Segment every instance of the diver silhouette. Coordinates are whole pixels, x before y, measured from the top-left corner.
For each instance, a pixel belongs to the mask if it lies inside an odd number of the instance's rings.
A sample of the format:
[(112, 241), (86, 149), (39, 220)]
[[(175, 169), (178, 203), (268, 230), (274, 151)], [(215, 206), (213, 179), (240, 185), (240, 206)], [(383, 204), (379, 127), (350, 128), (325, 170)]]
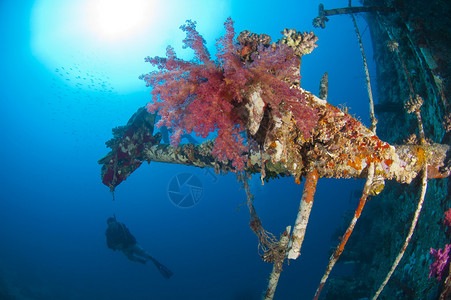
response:
[(106, 237), (107, 247), (115, 251), (118, 250), (123, 252), (127, 257), (130, 261), (134, 261), (139, 262), (144, 264), (148, 261), (151, 260), (163, 276), (168, 280), (173, 274), (170, 270), (155, 259), (138, 244), (135, 238), (124, 224), (117, 221), (115, 216), (107, 219), (108, 228), (107, 228), (105, 233)]

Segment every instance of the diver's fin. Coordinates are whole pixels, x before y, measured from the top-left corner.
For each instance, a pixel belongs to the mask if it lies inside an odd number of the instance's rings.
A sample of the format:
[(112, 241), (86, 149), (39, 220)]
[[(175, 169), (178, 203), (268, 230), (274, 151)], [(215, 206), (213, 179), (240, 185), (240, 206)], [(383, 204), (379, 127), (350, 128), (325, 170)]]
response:
[(162, 275), (167, 279), (168, 279), (174, 274), (169, 269), (152, 257), (150, 257), (150, 258)]

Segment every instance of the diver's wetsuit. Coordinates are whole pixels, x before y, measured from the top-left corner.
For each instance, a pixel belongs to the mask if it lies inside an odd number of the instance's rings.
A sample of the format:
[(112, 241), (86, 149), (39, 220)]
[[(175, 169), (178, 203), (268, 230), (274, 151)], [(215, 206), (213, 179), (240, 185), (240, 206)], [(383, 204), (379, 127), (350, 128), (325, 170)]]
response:
[(136, 244), (136, 240), (134, 236), (133, 236), (125, 225), (125, 224), (121, 223), (114, 221), (116, 222), (110, 222), (108, 227), (105, 233), (107, 240), (107, 245), (109, 249), (116, 250), (122, 250), (127, 248)]
[(151, 260), (165, 278), (169, 279), (173, 274), (169, 269), (160, 263), (155, 259), (148, 253), (137, 243), (136, 239), (130, 232), (126, 226), (122, 223), (116, 221), (115, 217), (113, 218), (108, 218), (107, 222), (108, 226), (105, 233), (107, 240), (107, 247), (115, 251), (120, 250), (125, 254), (129, 260), (134, 261), (140, 262), (144, 264), (149, 260)]

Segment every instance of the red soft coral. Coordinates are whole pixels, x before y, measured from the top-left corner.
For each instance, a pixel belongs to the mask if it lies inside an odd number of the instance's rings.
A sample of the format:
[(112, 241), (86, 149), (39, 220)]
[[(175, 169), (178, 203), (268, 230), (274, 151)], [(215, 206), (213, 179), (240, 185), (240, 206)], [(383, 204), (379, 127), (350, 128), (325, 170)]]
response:
[(164, 125), (175, 130), (171, 141), (175, 146), (179, 143), (181, 134), (195, 132), (198, 136), (207, 137), (211, 132), (218, 131), (213, 153), (220, 160), (230, 160), (237, 171), (243, 170), (247, 159), (245, 154), (247, 150), (243, 136), (246, 122), (239, 110), (247, 95), (258, 87), (262, 90), (261, 97), (276, 117), (280, 116), (280, 108), (283, 100), (284, 109), (292, 111), (296, 122), (301, 131), (307, 136), (317, 119), (313, 111), (302, 102), (303, 96), (299, 89), (291, 88), (290, 83), (299, 79), (299, 74), (295, 73), (299, 63), (292, 49), (284, 45), (277, 45), (277, 47), (260, 47), (258, 52), (248, 61), (243, 61), (239, 47), (234, 41), (235, 32), (232, 21), (229, 17), (225, 23), (226, 34), (217, 41), (217, 61), (212, 60), (202, 37), (196, 30), (196, 22), (188, 21), (181, 28), (188, 36), (183, 40), (184, 48), (194, 49), (194, 60), (186, 61), (178, 59), (172, 46), (167, 48), (166, 57), (145, 58), (148, 62), (157, 67), (157, 71), (139, 77), (154, 89), (151, 91), (153, 102), (148, 104), (147, 109), (152, 113), (156, 111), (162, 116), (157, 126)]
[[(190, 62), (178, 59), (173, 48), (168, 46), (165, 58), (157, 57), (145, 59), (159, 70), (140, 77), (146, 81), (148, 86), (152, 87), (153, 102), (146, 105), (149, 112), (157, 111), (161, 116), (158, 126), (164, 125), (175, 130), (171, 140), (173, 145), (177, 145), (183, 132), (189, 133), (194, 132), (198, 135), (205, 138), (211, 133), (218, 129), (218, 135), (213, 152), (219, 159), (229, 159), (238, 170), (243, 170), (246, 157), (241, 155), (247, 150), (239, 133), (240, 130), (244, 130), (244, 125), (234, 110), (234, 102), (239, 101), (236, 81), (224, 81), (224, 69), (219, 67), (211, 58), (205, 45), (205, 41), (196, 30), (196, 23), (191, 21), (180, 27), (187, 35), (183, 42), (185, 48), (190, 48), (194, 50), (195, 59)], [(226, 52), (231, 50), (229, 46)]]
[(449, 210), (445, 212), (444, 224), (449, 227), (451, 227), (451, 207)]

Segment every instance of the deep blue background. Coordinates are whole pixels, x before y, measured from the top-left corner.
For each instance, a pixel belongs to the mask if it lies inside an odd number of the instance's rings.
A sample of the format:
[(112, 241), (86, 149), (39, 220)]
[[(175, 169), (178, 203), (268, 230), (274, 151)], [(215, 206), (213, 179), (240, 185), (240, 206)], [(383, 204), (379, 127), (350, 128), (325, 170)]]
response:
[[(245, 205), (245, 194), (233, 175), (219, 176), (216, 181), (202, 169), (153, 163), (141, 167), (117, 188), (115, 202), (100, 179), (100, 167), (96, 161), (107, 153), (104, 142), (111, 138), (111, 128), (125, 124), (131, 115), (150, 100), (149, 91), (142, 82), (142, 90), (119, 93), (103, 73), (90, 73), (94, 89), (83, 89), (68, 84), (66, 79), (77, 76), (76, 62), (69, 61), (59, 67), (74, 68), (63, 75), (45, 66), (32, 52), (30, 46), (30, 15), (35, 1), (4, 1), (0, 1), (0, 107), (1, 157), (0, 178), (0, 281), (2, 286), (19, 299), (259, 299), (266, 286), (272, 266), (262, 261), (257, 252), (257, 240), (248, 226), (249, 214)], [(318, 1), (245, 1), (227, 1), (237, 32), (246, 29), (259, 33), (268, 33), (276, 40), (284, 28), (294, 28), (304, 31), (314, 30), (319, 38), (317, 49), (302, 60), (302, 87), (317, 94), (322, 73), (329, 72), (329, 103), (351, 107), (350, 111), (368, 124), (367, 96), (359, 48), (350, 18), (346, 16), (333, 16), (325, 29), (313, 29), (311, 21), (317, 14)], [(330, 248), (338, 240), (330, 238), (340, 224), (345, 211), (356, 207), (355, 199), (350, 203), (350, 193), (363, 184), (355, 180), (320, 179), (301, 257), (284, 268), (276, 295), (276, 299), (307, 299), (312, 297), (327, 264)], [(296, 185), (293, 178), (278, 179), (262, 186), (256, 177), (252, 182), (256, 208), (266, 228), (278, 236), (289, 225), (293, 225), (302, 191), (302, 185)], [(175, 275), (166, 281), (153, 266), (129, 262), (123, 254), (107, 249), (105, 240), (106, 219), (114, 213), (125, 223), (138, 240), (150, 253), (173, 271)], [(203, 182), (204, 195), (197, 205), (188, 209), (180, 209), (170, 202), (167, 195), (167, 186), (172, 177), (181, 172), (193, 172)], [(359, 16), (360, 29), (363, 33), (367, 56), (372, 69), (371, 42), (365, 21)], [(345, 7), (348, 1), (324, 1), (326, 8)], [(208, 45), (214, 53), (214, 40), (208, 40)], [(143, 61), (143, 57), (132, 57), (137, 60)], [(182, 24), (172, 24), (177, 28)]]

